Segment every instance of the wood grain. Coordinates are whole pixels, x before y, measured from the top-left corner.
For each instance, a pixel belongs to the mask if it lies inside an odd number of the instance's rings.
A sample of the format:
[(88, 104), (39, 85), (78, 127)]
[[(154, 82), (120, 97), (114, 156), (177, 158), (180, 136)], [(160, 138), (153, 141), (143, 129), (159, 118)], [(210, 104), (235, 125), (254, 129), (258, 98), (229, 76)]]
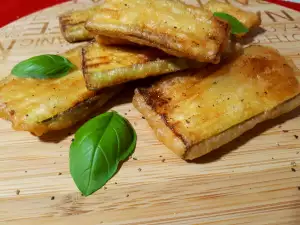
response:
[[(138, 136), (137, 148), (134, 154), (137, 160), (129, 159), (123, 166), (116, 176), (107, 183), (106, 187), (88, 197), (81, 196), (73, 182), (68, 170), (68, 151), (76, 127), (69, 130), (53, 133), (39, 139), (25, 132), (17, 132), (12, 130), (9, 122), (0, 120), (0, 224), (13, 224), (24, 225), (43, 224), (47, 225), (90, 224), (95, 225), (106, 224), (115, 225), (128, 224), (132, 225), (173, 224), (177, 225), (190, 224), (211, 224), (215, 225), (234, 224), (265, 224), (296, 225), (300, 224), (300, 113), (298, 109), (274, 120), (263, 123), (233, 142), (191, 163), (182, 160), (157, 141), (147, 123), (131, 104), (133, 88), (137, 83), (132, 83), (124, 93), (108, 104), (101, 111), (113, 108), (129, 119), (136, 129)], [(37, 54), (61, 52), (74, 46), (65, 42), (60, 34), (58, 27), (57, 15), (68, 10), (88, 7), (98, 1), (81, 0), (76, 3), (67, 3), (50, 8), (21, 19), (0, 30), (0, 61), (1, 77), (5, 77), (16, 62)], [(300, 68), (300, 13), (258, 0), (251, 1), (249, 6), (243, 7), (256, 11), (261, 11), (265, 31), (257, 30), (258, 35), (243, 41), (246, 45), (252, 43), (274, 46), (283, 54), (291, 57)]]

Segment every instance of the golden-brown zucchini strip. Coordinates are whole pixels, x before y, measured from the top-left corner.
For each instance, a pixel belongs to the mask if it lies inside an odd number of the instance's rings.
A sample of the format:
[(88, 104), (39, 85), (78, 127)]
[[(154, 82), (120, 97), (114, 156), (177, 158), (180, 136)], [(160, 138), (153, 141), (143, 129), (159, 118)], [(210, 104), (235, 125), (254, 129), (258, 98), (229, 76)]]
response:
[(67, 41), (71, 43), (85, 41), (92, 40), (95, 36), (87, 30), (85, 28), (85, 24), (88, 19), (92, 14), (96, 12), (99, 7), (99, 6), (96, 7), (94, 7), (84, 10), (73, 11), (65, 13), (59, 16), (59, 21), (61, 32), (64, 37)]
[(177, 0), (128, 0), (124, 1), (120, 0), (109, 0), (103, 3), (99, 10), (89, 18), (86, 24), (86, 28), (95, 34), (109, 36), (113, 38), (121, 38), (132, 42), (157, 48), (177, 57), (184, 57), (204, 62), (218, 63), (221, 55), (227, 44), (229, 31), (228, 24), (217, 19), (209, 11), (196, 7), (187, 5)]
[(300, 105), (300, 88), (299, 83), (300, 77), (299, 70), (289, 61), (272, 48), (259, 46), (249, 46), (241, 55), (219, 65), (209, 66), (203, 69), (198, 69), (175, 73), (165, 77), (150, 88), (141, 88), (136, 90), (133, 102), (134, 106), (144, 115), (150, 125), (154, 130), (159, 140), (185, 160), (191, 160), (201, 156), (231, 141), (264, 120), (270, 119), (292, 110)]
[[(243, 10), (229, 3), (221, 2), (217, 0), (211, 0), (205, 4), (204, 4), (203, 8), (212, 12), (221, 12), (229, 14), (234, 17), (236, 18), (242, 23), (249, 29), (256, 27), (258, 27), (261, 23), (261, 18), (259, 13), (256, 13), (248, 11)], [(242, 33), (244, 34), (236, 34), (236, 36), (240, 37), (245, 35), (247, 33)]]
[[(89, 17), (96, 13), (99, 9), (100, 6), (95, 6), (97, 7), (92, 7), (88, 9), (82, 10), (73, 11), (62, 14), (59, 18), (60, 29), (63, 36), (68, 42), (73, 43), (85, 41), (88, 41), (93, 39), (97, 36), (85, 29), (85, 24)], [(103, 36), (98, 35), (96, 38), (97, 42), (104, 44), (112, 45), (113, 44), (128, 44), (128, 41), (123, 40), (115, 38), (115, 39), (110, 38)]]
[[(73, 125), (81, 120), (85, 119), (114, 95), (120, 91), (120, 87), (107, 90), (103, 90), (99, 92), (94, 92), (87, 89), (85, 83), (81, 70), (77, 69), (66, 76), (55, 79), (45, 79), (45, 80), (26, 78), (20, 78), (10, 75), (3, 79), (0, 83), (0, 117), (11, 121), (14, 129), (28, 131), (35, 135), (40, 136), (49, 131), (64, 129)], [(79, 47), (64, 54), (69, 60), (79, 68), (81, 67), (81, 48)]]
[(203, 66), (203, 63), (185, 58), (179, 58), (172, 56), (166, 54), (160, 50), (147, 47), (126, 47), (106, 46), (96, 43), (92, 43), (83, 48), (82, 53), (82, 68), (88, 89), (93, 90), (97, 90), (134, 80), (140, 79), (151, 76), (156, 76), (189, 68), (198, 68)]

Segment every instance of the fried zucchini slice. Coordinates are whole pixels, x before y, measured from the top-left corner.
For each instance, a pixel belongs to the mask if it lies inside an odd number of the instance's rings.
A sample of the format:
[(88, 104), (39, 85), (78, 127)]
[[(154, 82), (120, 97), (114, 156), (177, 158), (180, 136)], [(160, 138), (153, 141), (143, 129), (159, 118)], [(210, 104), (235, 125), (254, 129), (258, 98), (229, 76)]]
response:
[(55, 79), (45, 79), (45, 80), (26, 78), (20, 78), (10, 75), (3, 79), (0, 83), (0, 117), (11, 121), (14, 129), (19, 130), (28, 131), (37, 136), (41, 136), (47, 132), (55, 130), (60, 130), (71, 126), (80, 121), (85, 119), (97, 110), (102, 105), (122, 89), (117, 87), (96, 92), (91, 91), (86, 88), (84, 79), (81, 70), (81, 47), (76, 48), (76, 49), (69, 51), (63, 55), (79, 68), (66, 76)]
[(203, 66), (204, 64), (197, 61), (191, 60), (184, 58), (179, 58), (172, 56), (166, 54), (160, 50), (147, 47), (142, 47), (106, 46), (96, 43), (92, 43), (82, 49), (82, 69), (88, 89), (93, 90), (97, 90), (134, 80), (140, 79), (151, 76), (156, 76), (189, 68), (198, 68)]
[(127, 44), (130, 42), (116, 38), (114, 39), (104, 36), (97, 35), (97, 37), (95, 37), (96, 35), (90, 32), (85, 28), (85, 24), (89, 17), (96, 13), (100, 10), (99, 9), (100, 6), (95, 6), (97, 7), (92, 7), (88, 9), (82, 10), (73, 11), (65, 13), (59, 16), (59, 20), (60, 28), (62, 34), (66, 41), (73, 43), (85, 41), (89, 41), (95, 38), (96, 38), (97, 42), (104, 44), (110, 45), (117, 44)]
[[(260, 13), (256, 13), (248, 11), (243, 10), (229, 3), (222, 2), (215, 0), (211, 0), (205, 4), (204, 4), (203, 8), (212, 12), (221, 12), (229, 14), (233, 16), (239, 20), (242, 23), (250, 30), (252, 28), (257, 27), (261, 24), (261, 20)], [(244, 33), (240, 34), (236, 34), (236, 36), (241, 37), (245, 35), (247, 33)]]
[(88, 9), (84, 10), (71, 11), (63, 14), (59, 16), (59, 23), (61, 32), (63, 36), (68, 42), (72, 43), (92, 40), (95, 36), (87, 30), (85, 28), (85, 24), (88, 19), (92, 14), (96, 12), (99, 7), (99, 6), (96, 7), (92, 7)]
[(228, 24), (213, 17), (212, 13), (197, 7), (187, 5), (177, 0), (107, 0), (101, 6), (98, 11), (91, 16), (88, 20), (85, 27), (90, 31), (98, 35), (103, 35), (115, 38), (121, 37), (131, 42), (157, 48), (162, 50), (169, 54), (179, 57), (184, 57), (202, 62), (207, 62), (218, 63), (220, 60), (220, 55), (226, 47), (228, 40), (229, 32), (229, 28)]
[(209, 66), (205, 68), (176, 73), (166, 76), (149, 88), (138, 88), (133, 99), (133, 104), (145, 117), (149, 124), (154, 130), (158, 139), (179, 156), (186, 160), (191, 160), (206, 154), (229, 142), (261, 122), (278, 116), (300, 106), (300, 77), (299, 70), (289, 61), (272, 48), (259, 46), (251, 46), (245, 49), (244, 53), (229, 60), (219, 65)]

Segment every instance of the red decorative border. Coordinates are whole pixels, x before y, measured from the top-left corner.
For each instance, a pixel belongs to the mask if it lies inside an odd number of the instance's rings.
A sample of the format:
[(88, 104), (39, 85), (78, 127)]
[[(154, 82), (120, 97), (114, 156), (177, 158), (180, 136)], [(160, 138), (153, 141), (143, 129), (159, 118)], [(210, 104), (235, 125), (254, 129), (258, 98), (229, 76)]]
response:
[(300, 11), (300, 3), (292, 2), (292, 0), (291, 1), (275, 0), (265, 0), (267, 1), (271, 3), (272, 3), (283, 6), (288, 8), (293, 9), (297, 11)]
[(1, 0), (0, 15), (0, 27), (1, 27), (13, 21), (30, 14), (39, 10), (44, 9), (51, 6), (68, 1), (70, 0)]

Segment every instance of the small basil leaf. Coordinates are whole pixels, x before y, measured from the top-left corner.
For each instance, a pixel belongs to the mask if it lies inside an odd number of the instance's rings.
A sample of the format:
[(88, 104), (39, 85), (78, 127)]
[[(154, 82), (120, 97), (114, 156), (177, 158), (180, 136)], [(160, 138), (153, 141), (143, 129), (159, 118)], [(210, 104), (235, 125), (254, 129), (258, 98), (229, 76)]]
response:
[(11, 73), (16, 76), (24, 78), (32, 78), (39, 79), (56, 78), (61, 77), (67, 75), (71, 69), (75, 67), (69, 60), (62, 56), (56, 55), (46, 54), (48, 55), (33, 56), (35, 57), (30, 58), (19, 63), (13, 68)]
[(130, 123), (116, 112), (107, 112), (96, 117), (90, 120), (86, 123), (76, 132), (74, 142), (71, 144), (69, 158), (70, 162), (70, 172), (75, 183), (79, 190), (86, 196), (90, 195), (105, 185), (108, 180), (116, 173), (120, 162), (128, 158), (134, 151), (136, 144), (136, 134)]
[(227, 22), (230, 24), (231, 28), (231, 33), (234, 34), (247, 33), (249, 31), (247, 27), (240, 22), (239, 20), (232, 16), (226, 13), (218, 12), (214, 12), (213, 14), (214, 16), (226, 21)]

